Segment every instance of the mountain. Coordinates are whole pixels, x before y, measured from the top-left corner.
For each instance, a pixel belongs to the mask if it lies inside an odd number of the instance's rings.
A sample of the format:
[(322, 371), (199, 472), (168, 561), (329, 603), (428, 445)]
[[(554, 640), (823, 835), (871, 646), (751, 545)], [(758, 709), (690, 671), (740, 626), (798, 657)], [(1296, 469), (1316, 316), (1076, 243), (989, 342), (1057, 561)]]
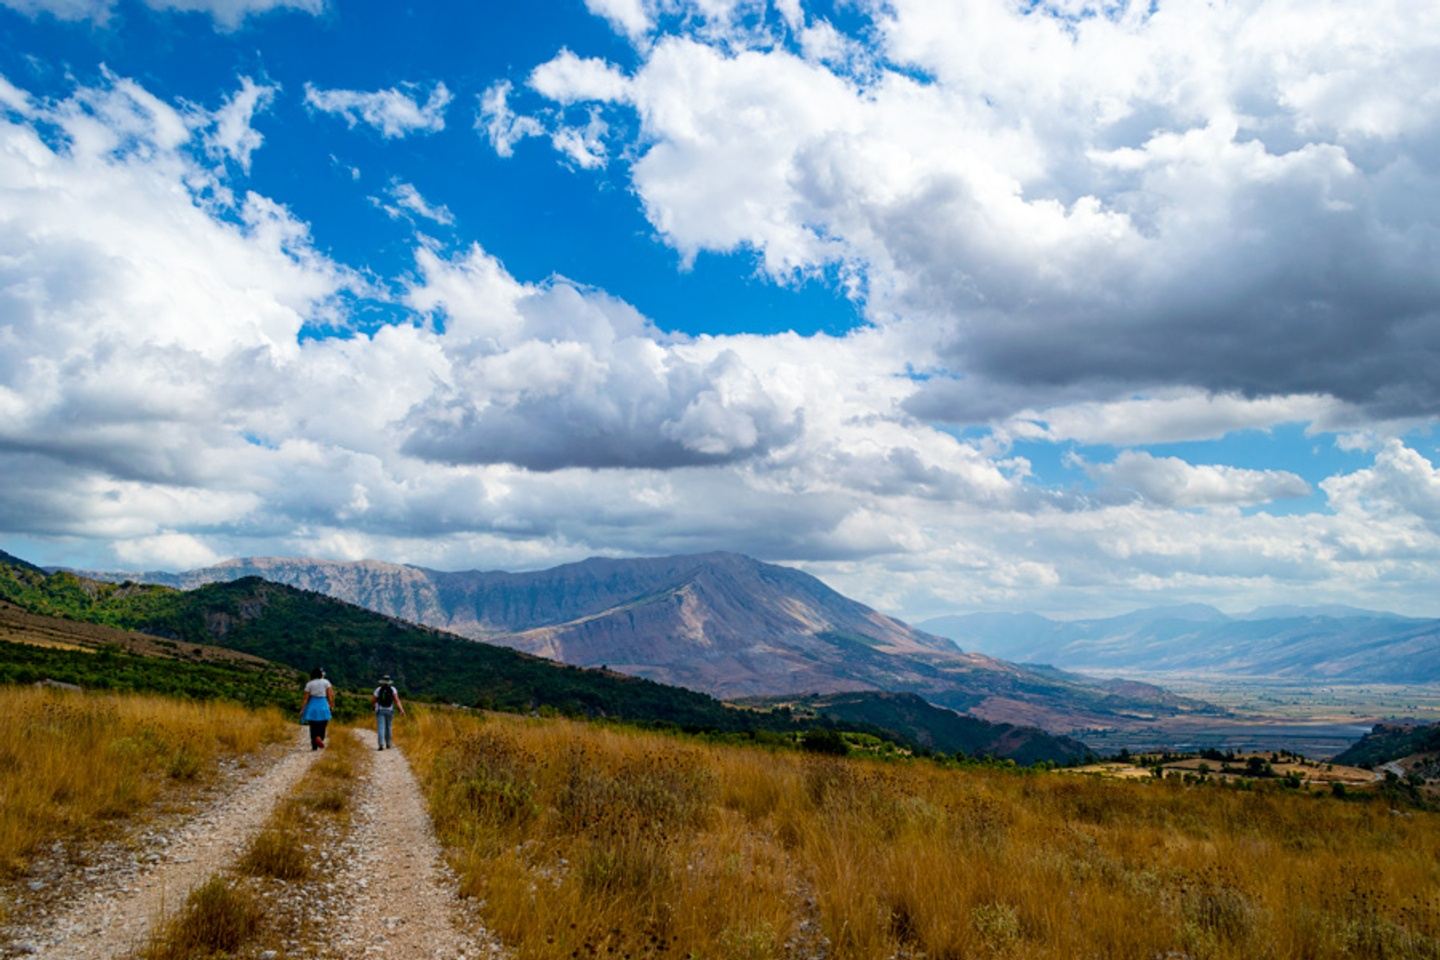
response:
[(925, 630), (952, 639), (958, 646), (1021, 662), (1044, 662), (1066, 670), (1150, 673), (1193, 672), (1239, 676), (1309, 678), (1328, 682), (1423, 683), (1440, 681), (1440, 620), (1410, 618), (1343, 607), (1265, 607), (1240, 617), (1230, 617), (1211, 607), (1191, 605), (1142, 611), (1102, 620), (1056, 621), (1032, 614), (979, 614), (931, 619), (920, 624)]
[(1335, 763), (1357, 766), (1373, 767), (1397, 761), (1418, 754), (1432, 754), (1440, 751), (1440, 724), (1421, 725), (1411, 724), (1376, 724), (1368, 734), (1333, 759)]
[(443, 571), (372, 561), (347, 563), (277, 558), (246, 559), (186, 573), (104, 574), (107, 579), (140, 579), (187, 588), (252, 575), (334, 596), (360, 606), (575, 665), (599, 666), (728, 698), (872, 690), (915, 693), (938, 705), (992, 720), (1061, 731), (1206, 710), (1206, 705), (1167, 696), (1160, 688), (1137, 685), (1122, 691), (1060, 672), (1022, 667), (981, 654), (962, 652), (945, 639), (911, 627), (844, 596), (802, 571), (727, 552), (658, 558), (594, 559), (531, 573)]
[(109, 689), (146, 689), (197, 697), (216, 696), (294, 708), (302, 669), (322, 663), (341, 692), (342, 714), (356, 715), (368, 704), (363, 693), (380, 673), (393, 673), (406, 693), (510, 710), (552, 707), (564, 712), (721, 733), (797, 733), (819, 724), (876, 735), (914, 749), (945, 749), (964, 730), (968, 750), (1030, 763), (1040, 759), (1068, 763), (1089, 753), (1083, 744), (1035, 729), (991, 724), (919, 702), (902, 710), (865, 701), (887, 695), (869, 692), (852, 695), (841, 708), (816, 703), (797, 716), (788, 709), (735, 708), (700, 693), (600, 670), (580, 669), (386, 617), (326, 596), (250, 577), (186, 590), (130, 582), (110, 583), (0, 560), (0, 681), (29, 682), (46, 677)]

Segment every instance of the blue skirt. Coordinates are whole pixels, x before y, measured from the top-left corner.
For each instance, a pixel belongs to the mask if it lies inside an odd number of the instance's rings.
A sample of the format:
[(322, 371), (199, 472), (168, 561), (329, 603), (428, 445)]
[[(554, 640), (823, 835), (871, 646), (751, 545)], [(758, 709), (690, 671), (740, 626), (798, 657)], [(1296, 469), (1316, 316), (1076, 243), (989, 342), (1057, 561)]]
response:
[(310, 697), (301, 716), (301, 722), (320, 721), (327, 721), (331, 719), (331, 713), (327, 699), (323, 698)]

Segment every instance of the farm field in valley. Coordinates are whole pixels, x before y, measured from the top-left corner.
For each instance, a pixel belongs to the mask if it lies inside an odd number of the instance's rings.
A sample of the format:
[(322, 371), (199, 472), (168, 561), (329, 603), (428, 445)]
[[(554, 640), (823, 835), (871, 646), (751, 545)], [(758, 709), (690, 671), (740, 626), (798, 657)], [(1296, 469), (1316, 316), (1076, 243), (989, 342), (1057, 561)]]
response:
[(1102, 754), (1167, 747), (1177, 751), (1224, 750), (1253, 751), (1291, 751), (1322, 760), (1340, 752), (1369, 731), (1377, 721), (1399, 719), (1429, 722), (1440, 720), (1440, 685), (1323, 684), (1279, 678), (1229, 678), (1152, 674), (1128, 676), (1164, 686), (1176, 694), (1206, 701), (1229, 711), (1231, 716), (1182, 716), (1124, 728), (1087, 728), (1072, 733)]

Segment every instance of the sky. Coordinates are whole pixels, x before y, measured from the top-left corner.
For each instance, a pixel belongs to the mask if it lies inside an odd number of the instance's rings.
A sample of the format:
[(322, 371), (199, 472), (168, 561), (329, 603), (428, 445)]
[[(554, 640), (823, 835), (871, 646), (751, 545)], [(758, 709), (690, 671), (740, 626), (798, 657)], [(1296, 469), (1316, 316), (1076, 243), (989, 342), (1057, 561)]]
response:
[(550, 0), (520, 4), (405, 4), (332, 0), (0, 0), (0, 547), (37, 563), (117, 570), (187, 569), (242, 555), (372, 558), (446, 569), (532, 569), (584, 558), (732, 550), (806, 569), (850, 595), (908, 619), (985, 609), (1081, 616), (1187, 601), (1239, 610), (1270, 603), (1337, 603), (1440, 616), (1440, 5), (1394, 0), (834, 0)]

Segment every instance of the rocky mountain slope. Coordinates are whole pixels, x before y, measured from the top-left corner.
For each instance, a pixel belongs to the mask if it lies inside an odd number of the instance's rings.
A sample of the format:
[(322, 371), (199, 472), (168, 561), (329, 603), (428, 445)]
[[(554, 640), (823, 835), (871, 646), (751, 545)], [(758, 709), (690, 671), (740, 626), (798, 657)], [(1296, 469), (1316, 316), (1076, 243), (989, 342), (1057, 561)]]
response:
[(1203, 604), (1145, 610), (1114, 618), (1059, 622), (1033, 614), (981, 614), (926, 620), (923, 629), (950, 638), (961, 647), (1021, 662), (1046, 663), (1067, 670), (1150, 673), (1186, 672), (1259, 677), (1313, 678), (1330, 682), (1379, 683), (1426, 683), (1440, 681), (1440, 620), (1411, 618), (1349, 608), (1265, 608), (1234, 618)]
[(279, 558), (246, 559), (185, 573), (106, 574), (187, 588), (250, 575), (324, 593), (376, 611), (581, 666), (599, 666), (728, 698), (869, 690), (916, 693), (933, 703), (991, 720), (1065, 731), (1208, 709), (1146, 685), (1104, 685), (1051, 670), (1035, 670), (957, 649), (949, 641), (913, 628), (841, 595), (807, 573), (734, 554), (713, 554), (641, 559), (593, 559), (532, 573), (444, 572), (372, 561), (345, 563)]

